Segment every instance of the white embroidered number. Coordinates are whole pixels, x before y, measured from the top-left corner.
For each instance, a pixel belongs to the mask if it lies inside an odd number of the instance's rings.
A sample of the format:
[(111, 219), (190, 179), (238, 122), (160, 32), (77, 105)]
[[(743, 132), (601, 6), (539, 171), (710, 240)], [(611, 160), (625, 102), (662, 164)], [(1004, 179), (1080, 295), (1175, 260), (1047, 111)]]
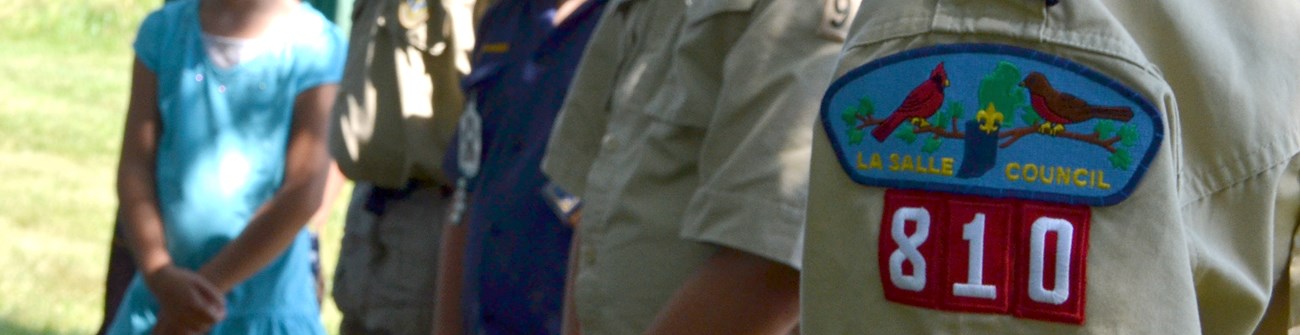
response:
[[(900, 289), (917, 292), (921, 291), (925, 286), (927, 280), (926, 275), (926, 261), (917, 248), (927, 240), (931, 220), (929, 212), (925, 208), (905, 207), (897, 210), (893, 216), (891, 234), (894, 240), (900, 247), (890, 255), (889, 261), (891, 282)], [(916, 231), (910, 236), (906, 235), (905, 226), (908, 221), (916, 222)], [(903, 264), (904, 260), (912, 265), (912, 275), (903, 274)]]
[(967, 282), (953, 284), (953, 296), (989, 299), (997, 299), (997, 290), (995, 286), (983, 284), (984, 258), (985, 214), (979, 212), (970, 223), (963, 225), (962, 234), (963, 239), (969, 242)]
[(888, 190), (885, 195), (883, 210), (880, 214), (874, 265), (879, 267), (877, 284), (886, 300), (916, 307), (964, 313), (993, 313), (1028, 319), (1079, 325), (1084, 323), (1089, 228), (1091, 219), (1090, 209), (1082, 206), (972, 197), (905, 190)]
[[(1030, 264), (1028, 290), (1029, 297), (1034, 301), (1047, 304), (1058, 305), (1062, 304), (1069, 299), (1069, 286), (1068, 282), (1070, 274), (1071, 252), (1074, 227), (1069, 221), (1057, 218), (1041, 217), (1036, 220), (1031, 227), (1030, 246)], [(1054, 284), (1051, 290), (1044, 287), (1045, 245), (1046, 236), (1048, 232), (1057, 232), (1056, 256)]]

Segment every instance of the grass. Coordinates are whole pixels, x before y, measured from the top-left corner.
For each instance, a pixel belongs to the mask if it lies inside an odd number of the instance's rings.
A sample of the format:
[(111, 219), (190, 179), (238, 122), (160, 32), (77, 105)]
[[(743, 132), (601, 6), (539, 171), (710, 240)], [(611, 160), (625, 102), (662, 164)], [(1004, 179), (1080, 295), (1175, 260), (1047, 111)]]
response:
[[(43, 1), (39, 0), (0, 0), (0, 179), (0, 255), (0, 324), (0, 334), (88, 334), (96, 331), (102, 316), (103, 285), (116, 200), (113, 185), (128, 89), (132, 53), (129, 46), (139, 20), (162, 1), (106, 0)], [(322, 260), (327, 276), (333, 272), (341, 232), (342, 211), (348, 191), (345, 187), (322, 239)], [(336, 330), (339, 316), (328, 296), (323, 317), (327, 329)]]

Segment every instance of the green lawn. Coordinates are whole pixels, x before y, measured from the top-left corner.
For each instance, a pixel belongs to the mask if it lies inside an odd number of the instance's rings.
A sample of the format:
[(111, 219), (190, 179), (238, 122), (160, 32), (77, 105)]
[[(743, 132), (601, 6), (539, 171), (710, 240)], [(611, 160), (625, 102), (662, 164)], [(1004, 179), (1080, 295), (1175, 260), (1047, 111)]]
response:
[[(101, 320), (104, 276), (116, 201), (113, 184), (128, 89), (132, 53), (129, 46), (139, 19), (162, 1), (106, 0), (0, 0), (0, 198), (0, 237), (0, 326), (0, 334), (92, 334)], [(322, 241), (325, 272), (331, 274), (341, 233), (341, 215), (348, 190), (344, 189)], [(324, 316), (327, 329), (335, 330), (339, 316), (331, 301), (327, 301)]]

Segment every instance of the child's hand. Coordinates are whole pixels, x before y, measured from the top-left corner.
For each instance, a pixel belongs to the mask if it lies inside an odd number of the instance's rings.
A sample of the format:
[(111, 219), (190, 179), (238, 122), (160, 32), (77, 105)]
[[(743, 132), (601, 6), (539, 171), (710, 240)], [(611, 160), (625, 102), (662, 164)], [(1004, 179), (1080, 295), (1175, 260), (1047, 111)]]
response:
[(214, 285), (194, 272), (170, 265), (164, 267), (145, 277), (146, 283), (157, 298), (161, 306), (158, 325), (154, 332), (165, 331), (169, 334), (174, 333), (207, 332), (211, 326), (225, 317), (226, 311), (223, 295)]
[(159, 313), (158, 320), (151, 334), (156, 335), (200, 335), (204, 333), (203, 331), (187, 329), (181, 325), (174, 319), (163, 313)]

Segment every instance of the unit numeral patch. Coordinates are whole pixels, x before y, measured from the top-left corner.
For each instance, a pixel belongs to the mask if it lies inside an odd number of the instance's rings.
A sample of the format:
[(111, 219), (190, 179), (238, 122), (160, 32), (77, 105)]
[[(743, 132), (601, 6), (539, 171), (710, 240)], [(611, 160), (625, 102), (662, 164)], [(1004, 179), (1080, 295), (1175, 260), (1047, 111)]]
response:
[(1088, 207), (892, 189), (886, 193), (879, 243), (879, 264), (885, 297), (894, 302), (932, 309), (967, 312), (1009, 314), (1017, 317), (1082, 325), (1084, 321), (1087, 252), (1090, 211)]

